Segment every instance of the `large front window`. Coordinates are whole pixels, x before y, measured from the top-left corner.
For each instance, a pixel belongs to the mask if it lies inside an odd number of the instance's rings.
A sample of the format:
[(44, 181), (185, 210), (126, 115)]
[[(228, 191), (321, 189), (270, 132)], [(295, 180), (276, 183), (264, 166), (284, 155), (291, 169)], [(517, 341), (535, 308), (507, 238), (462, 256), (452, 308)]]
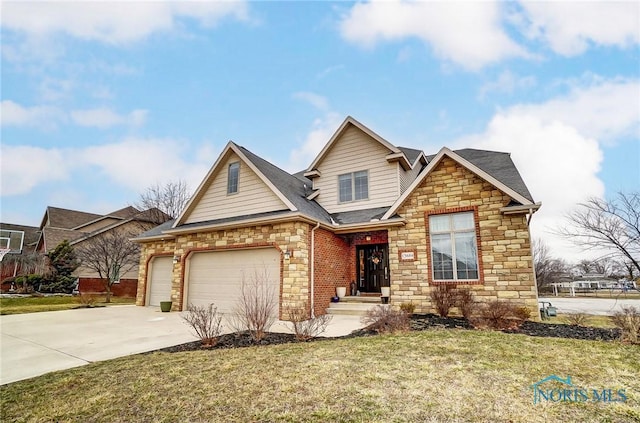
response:
[(475, 225), (473, 212), (429, 215), (429, 229), (430, 235), (433, 279), (437, 281), (455, 281), (478, 280), (479, 276)]
[(338, 176), (339, 184), (339, 200), (341, 203), (368, 199), (368, 171), (359, 171)]

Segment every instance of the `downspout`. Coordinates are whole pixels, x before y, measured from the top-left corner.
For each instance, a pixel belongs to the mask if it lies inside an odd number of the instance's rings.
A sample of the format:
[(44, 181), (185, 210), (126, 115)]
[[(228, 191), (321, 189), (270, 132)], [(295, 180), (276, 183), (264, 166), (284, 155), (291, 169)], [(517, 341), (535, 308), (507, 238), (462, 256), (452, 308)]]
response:
[(310, 260), (311, 270), (311, 295), (310, 318), (315, 318), (314, 302), (315, 292), (315, 236), (315, 232), (320, 226), (319, 220), (316, 225), (311, 232), (311, 256)]
[[(536, 291), (536, 301), (539, 301), (537, 279), (535, 258), (533, 255), (533, 251), (531, 251), (531, 256), (532, 260), (531, 260), (533, 268), (532, 270), (533, 276), (533, 283), (536, 288), (535, 293)], [(530, 208), (528, 215), (526, 218), (527, 224), (530, 243), (530, 248), (532, 248), (532, 239), (531, 235), (530, 224), (532, 217), (535, 212), (534, 208)], [(540, 312), (540, 307), (537, 307), (537, 315), (540, 320), (542, 319)]]

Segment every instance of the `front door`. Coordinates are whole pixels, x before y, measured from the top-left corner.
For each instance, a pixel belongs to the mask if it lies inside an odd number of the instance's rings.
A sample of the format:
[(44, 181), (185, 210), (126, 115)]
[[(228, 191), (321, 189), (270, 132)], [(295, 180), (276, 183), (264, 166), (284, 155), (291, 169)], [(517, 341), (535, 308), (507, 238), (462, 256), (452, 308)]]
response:
[(356, 264), (357, 270), (358, 290), (362, 293), (374, 293), (381, 292), (380, 286), (389, 286), (388, 257), (388, 244), (378, 244), (374, 245), (356, 246), (356, 253), (357, 257)]

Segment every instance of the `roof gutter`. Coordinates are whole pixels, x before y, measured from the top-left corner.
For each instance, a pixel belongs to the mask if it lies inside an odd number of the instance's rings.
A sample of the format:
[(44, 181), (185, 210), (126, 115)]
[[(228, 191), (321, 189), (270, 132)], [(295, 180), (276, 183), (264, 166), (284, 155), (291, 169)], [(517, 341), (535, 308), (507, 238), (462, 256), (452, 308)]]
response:
[(349, 233), (360, 230), (364, 231), (387, 228), (387, 227), (402, 226), (406, 224), (406, 220), (403, 218), (394, 218), (392, 219), (378, 220), (374, 220), (367, 222), (363, 223), (343, 224), (336, 226), (331, 226), (330, 228), (333, 232), (338, 234), (343, 233)]
[[(285, 214), (274, 217), (265, 217), (253, 218), (240, 221), (234, 221), (222, 223), (197, 226), (193, 226), (182, 228), (169, 229), (163, 232), (165, 234), (174, 235), (216, 230), (220, 230), (243, 227), (252, 226), (260, 224), (274, 224), (288, 222), (293, 219), (297, 219), (314, 225), (317, 221), (306, 216), (298, 212), (290, 212)], [(326, 228), (331, 228), (331, 225), (325, 224)]]
[(524, 213), (528, 214), (527, 220), (527, 224), (529, 225), (532, 217), (535, 212), (539, 210), (542, 205), (541, 201), (533, 204), (516, 206), (504, 207), (500, 209), (500, 212), (505, 215), (520, 214)]
[(398, 218), (383, 220), (373, 220), (368, 222), (348, 224), (339, 224), (339, 225), (324, 223), (309, 217), (299, 212), (291, 212), (275, 217), (262, 217), (249, 219), (241, 221), (234, 221), (225, 223), (170, 229), (163, 231), (161, 235), (155, 235), (151, 237), (137, 240), (144, 242), (154, 240), (159, 240), (168, 236), (192, 233), (252, 226), (263, 224), (273, 224), (290, 222), (293, 219), (314, 225), (318, 224), (322, 227), (336, 233), (348, 233), (357, 230), (369, 230), (394, 226), (402, 226), (407, 222), (402, 218)]

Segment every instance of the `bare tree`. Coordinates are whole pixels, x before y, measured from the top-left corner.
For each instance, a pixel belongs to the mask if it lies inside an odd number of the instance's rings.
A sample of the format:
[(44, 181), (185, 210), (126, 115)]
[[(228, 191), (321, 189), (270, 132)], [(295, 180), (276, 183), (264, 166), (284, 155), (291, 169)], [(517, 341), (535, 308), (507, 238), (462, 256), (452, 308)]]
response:
[(158, 213), (155, 223), (159, 224), (166, 221), (166, 215), (173, 219), (177, 218), (187, 205), (191, 195), (185, 181), (181, 180), (170, 181), (163, 185), (157, 183), (147, 188), (140, 196), (138, 201), (135, 205), (136, 208), (143, 210), (158, 210), (163, 213)]
[[(18, 254), (14, 255), (10, 254), (6, 255), (2, 261), (2, 267), (10, 268), (13, 276), (19, 276), (33, 274), (38, 274), (47, 275), (49, 272), (49, 265), (46, 255), (35, 252), (31, 252), (29, 253)], [(3, 270), (3, 274), (10, 272)]]
[(562, 236), (569, 239), (576, 244), (587, 250), (599, 250), (610, 256), (619, 256), (630, 263), (640, 273), (640, 192), (634, 192), (628, 193), (620, 192), (614, 199), (607, 201), (597, 198), (591, 198), (587, 202), (579, 204), (579, 208), (567, 215), (568, 225), (556, 231)]
[(261, 341), (266, 335), (266, 333), (275, 321), (278, 308), (278, 299), (270, 279), (267, 268), (260, 271), (256, 269), (253, 274), (248, 279), (243, 275), (241, 283), (241, 292), (231, 324), (238, 331), (247, 330), (255, 342)]
[(552, 257), (548, 247), (541, 239), (535, 239), (533, 242), (533, 255), (535, 266), (536, 279), (538, 290), (548, 287), (550, 284), (558, 281), (560, 277), (568, 271), (568, 266), (563, 260)]
[(77, 252), (78, 257), (81, 261), (83, 267), (95, 271), (102, 281), (107, 293), (106, 303), (109, 303), (111, 298), (111, 289), (114, 283), (118, 282), (120, 277), (133, 269), (139, 265), (140, 249), (140, 245), (129, 240), (134, 235), (125, 231), (119, 231), (115, 230), (106, 232), (91, 238), (78, 247)]

